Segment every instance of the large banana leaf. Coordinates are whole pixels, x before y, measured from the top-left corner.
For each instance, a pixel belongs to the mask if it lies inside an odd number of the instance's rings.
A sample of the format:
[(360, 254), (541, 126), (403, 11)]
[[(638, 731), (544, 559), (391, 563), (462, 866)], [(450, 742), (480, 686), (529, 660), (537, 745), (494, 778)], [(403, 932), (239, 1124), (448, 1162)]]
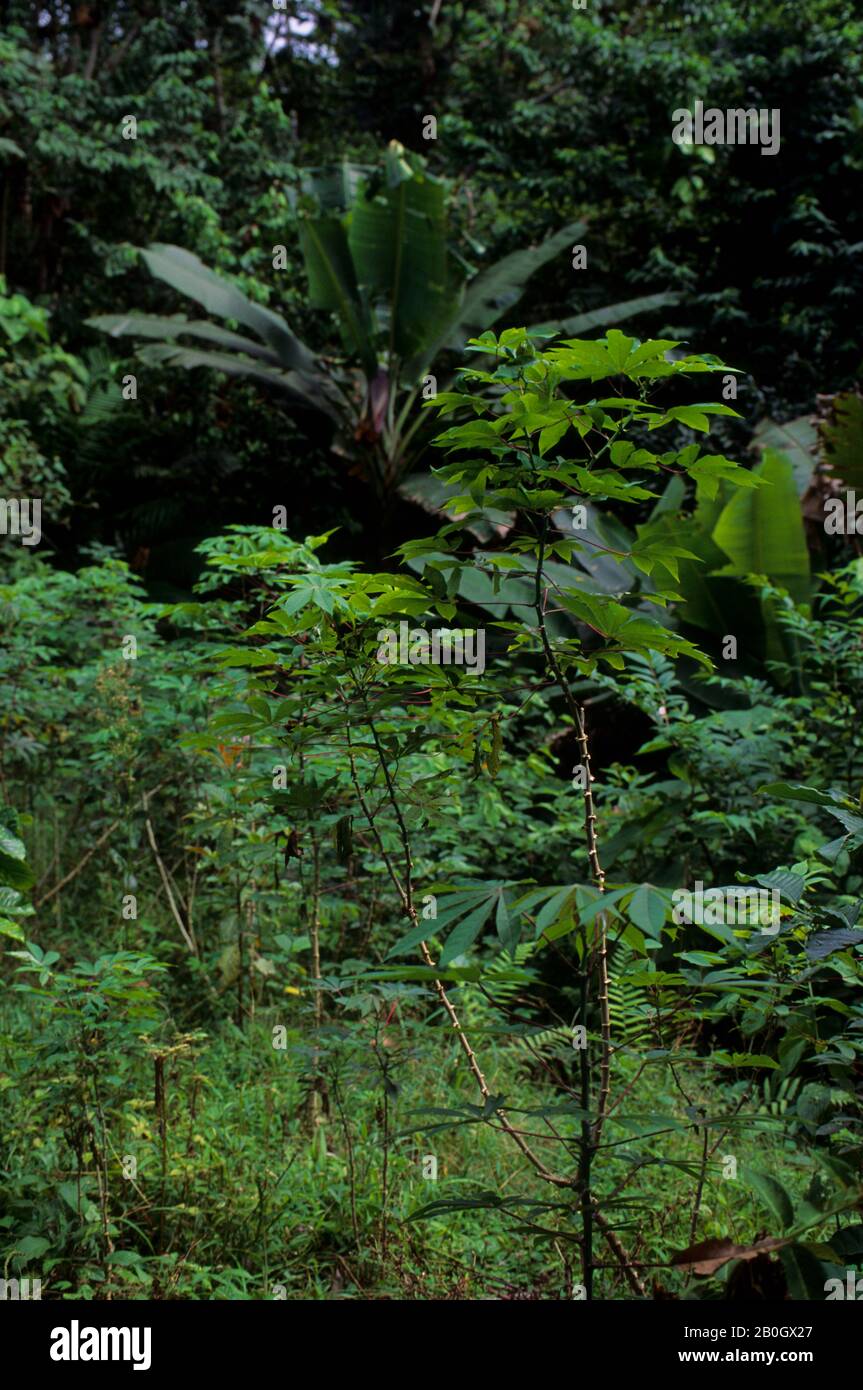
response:
[(275, 353), (282, 365), (293, 370), (311, 372), (316, 366), (315, 356), (291, 331), (280, 315), (251, 301), (235, 286), (205, 266), (196, 255), (173, 245), (155, 244), (142, 251), (142, 256), (154, 277), (163, 281), (219, 317), (233, 319), (255, 332)]
[[(88, 325), (115, 336), (127, 335), (158, 340), (138, 353), (144, 361), (166, 363), (189, 369), (205, 367), (275, 385), (298, 401), (339, 419), (326, 376), (317, 370), (316, 358), (291, 332), (281, 316), (253, 303), (234, 286), (204, 266), (197, 256), (172, 245), (154, 245), (141, 252), (153, 275), (199, 303), (210, 312), (238, 321), (258, 334), (262, 342), (203, 320), (130, 314), (97, 316), (87, 321)], [(222, 351), (208, 351), (184, 345), (176, 340), (185, 337), (211, 344)]]
[(771, 601), (759, 603), (745, 581), (749, 575), (765, 575), (774, 584), (787, 590), (798, 604), (809, 598), (811, 587), (809, 560), (792, 462), (769, 449), (753, 471), (771, 485), (755, 489), (730, 489), (722, 486), (712, 500), (700, 495), (695, 514), (678, 524), (678, 538), (701, 562), (681, 560), (679, 570), (679, 590), (684, 600), (677, 612), (684, 622), (721, 635), (735, 635), (740, 653), (759, 653), (769, 659), (799, 662), (794, 640), (778, 620)]
[(338, 318), (345, 347), (358, 357), (368, 378), (373, 378), (377, 370), (377, 358), (371, 338), (371, 323), (367, 307), (361, 297), (344, 220), (333, 216), (305, 218), (300, 224), (299, 235), (308, 278), (311, 304), (315, 307), (335, 313)]
[(445, 185), (426, 176), (416, 174), (373, 194), (368, 186), (355, 202), (349, 216), (348, 242), (360, 289), (374, 301), (383, 302), (390, 353), (407, 362), (426, 352), (430, 337), (436, 334), (440, 325), (450, 322), (458, 301), (459, 279), (447, 242)]
[(586, 224), (579, 222), (566, 225), (539, 245), (513, 252), (478, 274), (470, 283), (459, 310), (458, 319), (453, 325), (448, 343), (449, 347), (460, 349), (468, 338), (484, 331), (500, 318), (520, 297), (529, 278), (546, 263), (585, 234)]
[(763, 459), (752, 471), (769, 483), (767, 487), (736, 489), (713, 527), (712, 540), (730, 559), (722, 573), (741, 577), (750, 574), (765, 575), (789, 592), (796, 602), (804, 601), (810, 593), (810, 567), (803, 523), (791, 461), (772, 450), (766, 450)]
[(269, 348), (253, 339), (231, 332), (205, 320), (191, 321), (181, 316), (173, 317), (130, 315), (102, 315), (86, 320), (87, 325), (115, 337), (128, 335), (143, 338), (151, 338), (163, 342), (181, 337), (189, 337), (213, 343), (221, 348), (244, 353), (277, 367), (281, 364), (278, 355)]
[(140, 349), (138, 355), (142, 361), (157, 364), (168, 364), (188, 369), (204, 367), (231, 375), (252, 379), (277, 387), (305, 405), (321, 411), (337, 421), (342, 419), (325, 377), (281, 370), (236, 354), (209, 352), (168, 343), (159, 343)]
[(425, 373), (437, 354), (445, 348), (461, 351), (470, 337), (478, 335), (490, 327), (519, 300), (530, 277), (553, 257), (576, 242), (587, 228), (580, 222), (567, 225), (539, 245), (511, 253), (480, 273), (471, 280), (460, 300), (453, 304), (451, 314), (443, 320), (435, 332), (427, 335), (425, 342), (405, 367), (408, 379), (415, 379)]
[(763, 450), (768, 449), (782, 453), (792, 464), (798, 495), (802, 496), (810, 485), (815, 465), (815, 452), (817, 445), (817, 433), (811, 416), (805, 415), (780, 424), (768, 418), (761, 421), (756, 428), (753, 439), (753, 446)]
[(562, 319), (531, 326), (536, 331), (553, 333), (568, 337), (579, 336), (596, 328), (613, 326), (628, 322), (637, 315), (674, 305), (679, 302), (680, 296), (673, 292), (659, 292), (604, 306), (592, 311)]

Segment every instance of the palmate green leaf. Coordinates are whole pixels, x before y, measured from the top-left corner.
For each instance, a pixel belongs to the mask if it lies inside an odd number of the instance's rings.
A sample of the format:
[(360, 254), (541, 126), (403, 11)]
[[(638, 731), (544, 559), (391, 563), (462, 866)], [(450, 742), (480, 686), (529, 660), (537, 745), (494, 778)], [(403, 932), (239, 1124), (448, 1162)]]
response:
[(410, 965), (376, 968), (365, 972), (357, 978), (362, 981), (384, 981), (427, 984), (439, 980), (455, 984), (478, 981), (482, 976), (482, 969), (479, 964), (442, 967), (438, 964), (432, 967)]
[(624, 653), (628, 651), (646, 654), (659, 652), (670, 655), (687, 655), (708, 669), (713, 669), (710, 659), (693, 644), (643, 614), (635, 612), (605, 595), (577, 593), (571, 590), (557, 597), (560, 606), (608, 640), (611, 649), (601, 648), (591, 656), (601, 656), (613, 665), (622, 666)]
[[(510, 914), (504, 894), (498, 900), (495, 922), (498, 938), (503, 949), (511, 954), (515, 951), (520, 939), (522, 923), (518, 917)], [(498, 725), (494, 724), (497, 732)]]
[(561, 374), (561, 379), (565, 381), (589, 380), (594, 382), (604, 380), (617, 374), (613, 362), (606, 345), (602, 340), (590, 341), (578, 340), (548, 351), (547, 357)]
[(573, 464), (554, 471), (538, 470), (537, 477), (564, 478), (574, 484), (579, 496), (635, 502), (656, 497), (656, 493), (637, 482), (622, 477), (612, 470), (590, 470)]
[(741, 487), (754, 488), (764, 485), (767, 481), (755, 473), (719, 455), (705, 455), (687, 467), (687, 473), (696, 480), (705, 499), (712, 500), (718, 496), (720, 482), (725, 481)]
[[(765, 1054), (743, 1053), (730, 1053), (723, 1051), (718, 1051), (712, 1054), (712, 1060), (715, 1065), (737, 1069), (746, 1068), (758, 1068), (779, 1069), (780, 1064), (774, 1059)], [(716, 934), (712, 930), (710, 934)]]
[(474, 942), (491, 916), (492, 906), (496, 907), (497, 899), (490, 901), (488, 899), (482, 902), (458, 922), (448, 936), (438, 961), (439, 967), (444, 968), (452, 961), (463, 954)]
[(669, 904), (667, 896), (646, 882), (638, 887), (630, 900), (627, 909), (630, 921), (652, 938), (658, 939), (669, 911)]
[(430, 1125), (424, 1124), (413, 1124), (402, 1132), (406, 1135), (417, 1133), (432, 1133), (467, 1125), (483, 1123), (494, 1116), (504, 1103), (505, 1097), (501, 1095), (489, 1095), (483, 1105), (466, 1104), (460, 1107), (428, 1106), (417, 1107), (412, 1113), (418, 1116), (428, 1116), (445, 1117), (442, 1122)]
[(566, 913), (572, 901), (576, 885), (569, 884), (557, 889), (540, 889), (528, 894), (515, 905), (518, 913), (533, 913), (535, 908), (542, 902), (542, 906), (535, 917), (535, 929), (537, 938), (545, 936), (549, 939), (557, 939), (550, 935)]
[[(677, 341), (661, 339), (641, 342), (614, 329), (609, 329), (604, 340), (566, 340), (561, 346), (549, 350), (547, 357), (561, 373), (563, 380), (599, 380), (623, 375), (634, 381), (655, 379), (687, 372), (710, 372), (729, 369), (716, 361), (692, 356), (672, 361), (667, 359), (667, 352), (680, 346)], [(639, 401), (622, 399), (618, 404), (631, 408), (648, 421), (651, 429), (678, 417)], [(730, 407), (711, 404), (694, 408), (704, 413), (723, 414), (736, 414)], [(694, 409), (679, 406), (679, 410)]]
[[(436, 917), (420, 923), (397, 942), (388, 953), (386, 960), (411, 952), (422, 940), (442, 936), (447, 928), (451, 928), (437, 965), (443, 969), (472, 945), (494, 913), (499, 923), (502, 903), (504, 912), (508, 912), (505, 903), (506, 892), (517, 886), (504, 880), (476, 885), (462, 885), (449, 892), (441, 893)], [(515, 928), (507, 921), (506, 929), (511, 940), (515, 938)]]
[(220, 651), (216, 659), (218, 666), (225, 669), (244, 668), (271, 667), (278, 664), (280, 659), (277, 653), (262, 647), (245, 647), (241, 648), (225, 648)]
[(505, 418), (496, 422), (480, 419), (453, 426), (437, 435), (433, 442), (435, 447), (447, 448), (450, 452), (463, 449), (472, 449), (508, 451), (511, 446), (502, 439), (502, 432), (507, 422)]
[(559, 442), (571, 427), (571, 422), (567, 417), (546, 426), (541, 429), (539, 438), (538, 451), (542, 457)]
[(669, 422), (676, 421), (701, 432), (708, 433), (711, 427), (709, 417), (713, 415), (738, 417), (738, 413), (728, 406), (711, 403), (698, 403), (700, 404), (671, 408), (659, 417), (652, 418), (648, 423), (648, 428), (652, 430), (660, 427)]
[(504, 1199), (492, 1191), (486, 1191), (472, 1197), (463, 1197), (441, 1198), (424, 1204), (410, 1213), (405, 1219), (409, 1222), (413, 1222), (431, 1219), (451, 1212), (477, 1210), (494, 1210), (504, 1205)]

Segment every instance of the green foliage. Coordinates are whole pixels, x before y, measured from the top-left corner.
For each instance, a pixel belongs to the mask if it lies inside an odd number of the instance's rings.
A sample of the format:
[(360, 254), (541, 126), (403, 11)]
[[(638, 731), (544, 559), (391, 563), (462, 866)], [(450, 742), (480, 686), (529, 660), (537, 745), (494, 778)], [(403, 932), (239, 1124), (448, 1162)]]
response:
[[(470, 333), (486, 328), (518, 301), (530, 276), (584, 232), (583, 224), (568, 225), (538, 247), (511, 254), (465, 283), (463, 268), (448, 244), (446, 185), (423, 172), (423, 162), (392, 141), (381, 170), (366, 178), (360, 170), (343, 164), (335, 196), (332, 176), (308, 178), (305, 187), (310, 209), (300, 220), (299, 231), (312, 305), (335, 315), (347, 361), (338, 371), (299, 342), (282, 317), (251, 302), (239, 290), (205, 267), (197, 256), (176, 246), (152, 246), (141, 253), (152, 275), (216, 315), (252, 329), (256, 340), (204, 321), (136, 315), (103, 315), (87, 320), (90, 326), (112, 334), (160, 340), (138, 353), (145, 362), (193, 368), (202, 366), (277, 386), (295, 400), (332, 416), (345, 439), (352, 438), (381, 498), (388, 495), (409, 469), (415, 454), (407, 447), (422, 422), (417, 409), (426, 374), (444, 349), (462, 349)], [(599, 322), (669, 302), (659, 294), (649, 301), (606, 307), (590, 321)], [(176, 340), (194, 338), (222, 351), (189, 347)]]
[[(273, 9), (253, 2), (33, 7), (8, 0), (0, 49), (0, 1243), (4, 1274), (41, 1277), (48, 1299), (319, 1299), (824, 1298), (860, 1265), (863, 1036), (863, 574), (852, 529), (823, 524), (859, 490), (860, 23), (844, 0), (786, 4), (537, 5), (532, 1)], [(704, 100), (780, 111), (782, 152), (674, 144), (670, 112)], [(42, 499), (44, 543), (30, 548), (7, 533), (8, 499)], [(89, 317), (118, 299), (136, 312)]]

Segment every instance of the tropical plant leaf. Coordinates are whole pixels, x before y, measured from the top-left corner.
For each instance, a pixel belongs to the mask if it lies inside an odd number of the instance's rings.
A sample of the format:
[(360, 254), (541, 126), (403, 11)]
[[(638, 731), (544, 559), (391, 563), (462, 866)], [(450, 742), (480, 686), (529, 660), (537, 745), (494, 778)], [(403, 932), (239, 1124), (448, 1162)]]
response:
[(312, 372), (316, 366), (315, 356), (291, 331), (280, 315), (251, 301), (234, 285), (210, 269), (194, 254), (174, 245), (157, 243), (142, 250), (141, 254), (152, 275), (203, 306), (209, 312), (222, 318), (233, 319), (254, 331), (275, 353), (284, 366), (295, 371)]
[(824, 1266), (806, 1245), (794, 1242), (779, 1251), (785, 1273), (790, 1297), (799, 1300), (823, 1301), (825, 1297), (825, 1288), (826, 1274)]
[(444, 345), (460, 352), (467, 341), (488, 329), (520, 298), (527, 282), (541, 267), (586, 234), (587, 226), (582, 221), (568, 224), (538, 245), (512, 252), (475, 276), (468, 286), (455, 318), (449, 326)]
[(790, 1197), (783, 1186), (772, 1175), (746, 1167), (745, 1172), (746, 1179), (767, 1208), (785, 1229), (790, 1227), (794, 1220), (794, 1208)]
[(279, 356), (270, 348), (250, 338), (229, 331), (204, 320), (190, 321), (181, 316), (166, 317), (129, 314), (125, 315), (102, 315), (86, 320), (87, 325), (107, 333), (112, 337), (127, 336), (156, 339), (163, 342), (181, 337), (190, 337), (213, 343), (227, 350), (245, 353), (251, 357), (265, 361), (278, 368), (281, 364)]
[(219, 371), (229, 375), (253, 379), (277, 387), (308, 407), (323, 411), (335, 419), (339, 418), (327, 392), (323, 378), (309, 378), (297, 372), (282, 371), (239, 355), (211, 352), (170, 344), (155, 344), (140, 349), (138, 354), (144, 362), (165, 363), (191, 370), (201, 367)]
[(782, 454), (791, 465), (797, 491), (801, 497), (810, 483), (815, 465), (815, 452), (817, 445), (817, 432), (811, 417), (807, 415), (797, 417), (781, 425), (770, 419), (760, 421), (753, 435), (753, 448), (763, 451), (768, 450)]
[(368, 378), (373, 377), (377, 369), (377, 359), (371, 339), (371, 325), (366, 307), (361, 298), (344, 221), (334, 216), (304, 219), (299, 226), (300, 242), (308, 277), (310, 300), (315, 307), (337, 314), (346, 348), (355, 352)]
[(446, 237), (446, 196), (444, 184), (418, 172), (413, 177), (401, 179), (397, 186), (374, 192), (368, 186), (355, 202), (349, 220), (348, 243), (360, 293), (384, 300), (389, 352), (409, 364), (404, 371), (410, 380), (418, 371), (413, 362), (428, 355), (429, 344), (443, 323), (449, 322), (456, 306), (458, 287)]
[(556, 334), (569, 337), (580, 336), (594, 329), (625, 324), (638, 315), (674, 305), (679, 302), (680, 296), (673, 292), (658, 292), (611, 304), (563, 319), (550, 321), (531, 326), (531, 331)]
[(843, 949), (863, 942), (863, 930), (852, 927), (835, 929), (818, 933), (808, 939), (805, 945), (805, 953), (810, 960), (818, 960), (823, 959), (834, 951)]
[(768, 450), (754, 472), (771, 486), (761, 488), (737, 490), (720, 515), (713, 530), (712, 540), (729, 558), (729, 563), (721, 573), (740, 576), (763, 575), (787, 590), (799, 602), (809, 593), (809, 556), (791, 464), (775, 451)]

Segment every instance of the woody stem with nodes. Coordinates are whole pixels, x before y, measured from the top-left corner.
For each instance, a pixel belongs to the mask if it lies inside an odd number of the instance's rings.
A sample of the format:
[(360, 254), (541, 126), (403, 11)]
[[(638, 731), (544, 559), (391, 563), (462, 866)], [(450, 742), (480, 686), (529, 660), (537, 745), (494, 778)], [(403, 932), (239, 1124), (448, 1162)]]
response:
[[(580, 1049), (580, 1079), (582, 1110), (585, 1114), (582, 1125), (578, 1180), (582, 1207), (583, 1276), (587, 1299), (592, 1297), (593, 1269), (593, 1225), (595, 1219), (607, 1239), (610, 1231), (605, 1222), (601, 1223), (591, 1191), (591, 1172), (593, 1157), (599, 1147), (609, 1102), (612, 1046), (608, 986), (607, 918), (603, 911), (596, 914), (593, 941), (589, 950), (586, 941), (580, 974), (581, 992), (580, 1015), (584, 1026), (588, 1010), (591, 980), (596, 976), (601, 1035), (599, 1091), (596, 1115), (593, 1122), (588, 1118), (591, 1100), (590, 1056), (586, 1045)], [(537, 632), (547, 668), (560, 692), (576, 734), (583, 780), (584, 828), (588, 860), (595, 885), (601, 895), (605, 892), (605, 876), (599, 854), (590, 752), (584, 709), (574, 694), (550, 638), (546, 618), (547, 592), (544, 588), (543, 577), (550, 516), (545, 511), (537, 525), (536, 565), (534, 575), (534, 608)], [(536, 472), (537, 464), (530, 435), (525, 430), (525, 447), (531, 470)]]

